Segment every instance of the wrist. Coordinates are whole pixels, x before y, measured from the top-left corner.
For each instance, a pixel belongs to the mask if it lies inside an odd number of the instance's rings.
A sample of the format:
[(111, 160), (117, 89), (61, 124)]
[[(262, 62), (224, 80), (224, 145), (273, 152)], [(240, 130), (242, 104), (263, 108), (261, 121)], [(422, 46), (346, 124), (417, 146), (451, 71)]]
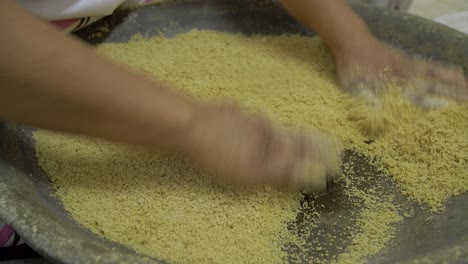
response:
[(189, 104), (190, 111), (187, 114), (181, 127), (180, 132), (174, 142), (174, 149), (178, 152), (182, 154), (187, 156), (191, 156), (196, 155), (201, 139), (200, 137), (203, 130), (204, 122), (206, 119), (206, 107), (203, 103), (191, 101)]
[[(199, 103), (189, 100), (191, 99), (183, 98), (183, 100), (173, 107), (171, 125), (166, 135), (162, 135), (163, 144), (160, 145), (159, 138), (155, 145), (161, 146), (178, 153), (186, 154), (191, 149), (192, 141), (193, 134), (199, 119), (200, 119), (199, 114)], [(160, 127), (156, 127), (156, 131), (159, 131)]]
[(374, 36), (370, 33), (366, 25), (363, 23), (355, 22), (359, 25), (349, 25), (335, 31), (335, 36), (328, 44), (333, 54), (335, 55), (343, 53), (353, 52), (360, 49), (365, 49), (368, 45), (373, 44), (376, 40)]
[(334, 44), (329, 46), (333, 55), (336, 59), (346, 57), (351, 57), (367, 50), (375, 46), (379, 42), (371, 33), (366, 30), (361, 30), (363, 31), (358, 31), (352, 32), (345, 34), (344, 33), (340, 39), (339, 37)]

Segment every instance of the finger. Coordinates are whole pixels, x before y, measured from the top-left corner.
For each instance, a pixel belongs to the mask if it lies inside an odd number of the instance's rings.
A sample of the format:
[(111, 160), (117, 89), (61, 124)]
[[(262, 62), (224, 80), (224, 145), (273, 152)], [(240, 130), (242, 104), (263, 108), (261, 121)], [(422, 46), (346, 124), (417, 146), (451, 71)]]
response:
[(463, 83), (463, 77), (464, 79), (463, 72), (461, 68), (462, 67), (456, 67), (451, 65), (447, 65), (438, 63), (432, 63), (434, 64), (429, 64), (426, 68), (427, 72), (426, 73), (426, 78), (434, 80), (438, 80), (444, 82), (453, 83), (457, 82), (459, 83)]
[(343, 149), (341, 143), (338, 139), (334, 138), (329, 138), (327, 144), (328, 144), (326, 156), (325, 154), (325, 162), (327, 170), (327, 177), (330, 179), (336, 179), (341, 173), (341, 169), (342, 155)]
[(259, 168), (259, 179), (262, 183), (280, 186), (285, 186), (291, 174), (291, 168), (295, 158), (294, 151), (293, 141), (289, 135), (280, 129), (274, 129), (270, 128), (267, 135), (266, 133), (261, 141), (268, 141), (258, 145), (259, 150), (257, 150), (255, 156), (251, 158), (258, 162), (251, 165)]
[(299, 188), (304, 188), (313, 192), (319, 194), (326, 192), (327, 184), (326, 168), (322, 163), (318, 161), (308, 160), (298, 160), (295, 164), (293, 174), (289, 185)]
[(462, 102), (464, 103), (468, 102), (468, 78), (465, 78), (465, 88), (463, 93), (462, 93), (463, 95), (461, 97)]
[(448, 98), (454, 99), (459, 102), (464, 100), (467, 97), (466, 82), (462, 69), (458, 67), (446, 67), (439, 65), (432, 65), (428, 67), (424, 90), (426, 95), (429, 96)]
[(314, 135), (314, 141), (313, 146), (316, 151), (315, 156), (317, 156), (320, 161), (324, 165), (326, 169), (327, 179), (330, 182), (334, 181), (341, 173), (341, 155), (342, 151), (341, 142), (337, 139), (322, 135)]
[(429, 110), (447, 107), (450, 106), (451, 102), (446, 99), (439, 97), (435, 97), (427, 96), (419, 100), (419, 106), (424, 109)]
[(330, 142), (328, 137), (320, 135), (312, 135), (303, 131), (302, 131), (296, 135), (298, 147), (297, 157), (293, 172), (290, 181), (290, 185), (299, 188), (305, 188), (318, 194), (326, 192), (327, 188), (333, 181), (333, 173), (339, 170), (335, 167), (339, 167), (339, 159), (340, 154)]
[(308, 185), (304, 178), (308, 173), (305, 164), (313, 160), (311, 153), (312, 146), (306, 142), (305, 137), (300, 132), (285, 130), (278, 130), (272, 146), (272, 151), (275, 153), (270, 160), (270, 175), (272, 175), (272, 181), (276, 182), (277, 185), (290, 187), (295, 189), (305, 185)]
[(276, 131), (270, 131), (270, 133), (267, 140), (270, 141), (266, 144), (264, 144), (261, 156), (263, 172), (263, 176), (265, 183), (275, 185), (281, 185), (283, 175), (286, 165), (288, 157), (286, 143), (284, 138), (277, 135)]

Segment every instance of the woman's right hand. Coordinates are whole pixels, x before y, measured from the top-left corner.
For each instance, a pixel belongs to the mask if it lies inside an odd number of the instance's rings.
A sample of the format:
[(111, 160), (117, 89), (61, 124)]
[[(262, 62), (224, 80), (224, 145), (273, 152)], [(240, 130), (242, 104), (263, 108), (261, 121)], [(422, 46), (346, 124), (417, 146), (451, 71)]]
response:
[(369, 105), (374, 105), (381, 100), (380, 96), (384, 93), (387, 87), (389, 78), (401, 84), (401, 93), (417, 106), (430, 109), (448, 105), (451, 100), (462, 104), (468, 102), (468, 82), (461, 67), (426, 61), (409, 55), (397, 49), (388, 46), (369, 35), (362, 36), (358, 45), (348, 45), (346, 49), (334, 54), (337, 67), (338, 77), (345, 91), (353, 95), (363, 97), (371, 101)]
[(313, 134), (277, 127), (264, 117), (249, 115), (241, 111), (239, 107), (231, 105), (203, 105), (198, 107), (193, 124), (185, 145), (185, 154), (198, 165), (212, 173), (237, 183), (250, 184), (263, 184), (293, 187), (307, 187), (317, 193), (325, 191), (327, 187), (327, 182), (333, 179), (340, 171), (341, 151), (340, 144), (336, 141), (323, 135)]

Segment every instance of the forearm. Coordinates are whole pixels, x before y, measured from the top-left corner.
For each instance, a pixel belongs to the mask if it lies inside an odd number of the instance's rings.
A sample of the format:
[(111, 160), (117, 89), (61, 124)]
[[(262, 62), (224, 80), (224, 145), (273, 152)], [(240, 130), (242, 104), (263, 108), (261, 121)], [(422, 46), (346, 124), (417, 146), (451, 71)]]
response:
[(136, 144), (146, 144), (174, 148), (174, 142), (178, 142), (191, 122), (194, 107), (193, 103), (159, 84), (150, 81), (139, 74), (133, 73), (96, 55), (93, 50), (76, 40), (57, 31), (48, 25), (30, 16), (21, 9), (12, 1), (1, 1), (0, 6), (1, 17), (0, 26), (0, 41), (2, 45), (0, 52), (0, 85), (2, 92), (0, 99), (0, 117), (39, 127), (94, 136)]
[(331, 50), (335, 54), (348, 47), (354, 45), (358, 46), (362, 42), (372, 38), (364, 21), (351, 9), (346, 0), (280, 0), (285, 9), (295, 18), (320, 36)]

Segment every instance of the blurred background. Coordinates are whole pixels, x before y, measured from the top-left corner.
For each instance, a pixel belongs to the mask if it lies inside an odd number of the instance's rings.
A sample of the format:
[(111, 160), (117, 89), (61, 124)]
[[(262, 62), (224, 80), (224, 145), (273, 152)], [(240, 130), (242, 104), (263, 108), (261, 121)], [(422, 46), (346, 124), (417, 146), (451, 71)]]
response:
[[(413, 0), (410, 7), (408, 11), (411, 13), (432, 19), (465, 11), (468, 12), (468, 0)], [(468, 23), (468, 20), (465, 21)]]
[(382, 7), (404, 11), (430, 19), (446, 25), (465, 33), (468, 34), (468, 0), (350, 0), (350, 2), (364, 2)]
[(409, 8), (409, 12), (418, 15), (434, 20), (440, 23), (444, 24), (467, 34), (468, 34), (468, 0), (414, 0)]

